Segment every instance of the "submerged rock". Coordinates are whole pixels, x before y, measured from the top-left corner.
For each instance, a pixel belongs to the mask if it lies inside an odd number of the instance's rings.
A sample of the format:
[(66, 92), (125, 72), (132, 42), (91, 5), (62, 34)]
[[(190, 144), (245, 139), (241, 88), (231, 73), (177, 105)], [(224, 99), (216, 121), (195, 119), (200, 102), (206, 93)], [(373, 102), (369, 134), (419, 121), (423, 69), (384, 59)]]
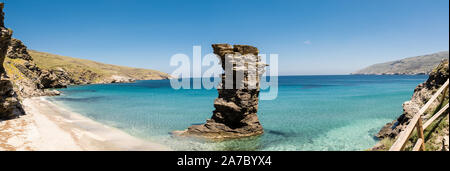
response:
[(382, 63), (372, 65), (366, 68), (360, 70), (351, 74), (362, 75), (426, 75), (430, 74), (435, 67), (444, 59), (449, 59), (449, 50), (441, 52), (430, 54), (420, 56), (412, 57), (394, 61)]
[[(221, 59), (222, 67), (225, 71), (222, 75), (222, 81), (218, 88), (219, 97), (214, 102), (215, 109), (211, 118), (201, 125), (193, 125), (186, 130), (178, 133), (187, 136), (195, 136), (215, 139), (236, 138), (246, 137), (260, 135), (264, 133), (263, 128), (257, 116), (258, 104), (258, 100), (260, 89), (260, 76), (264, 73), (264, 69), (267, 65), (261, 62), (258, 49), (254, 47), (245, 45), (237, 45), (233, 46), (226, 44), (213, 44), (214, 53)], [(240, 73), (243, 77), (239, 77)]]

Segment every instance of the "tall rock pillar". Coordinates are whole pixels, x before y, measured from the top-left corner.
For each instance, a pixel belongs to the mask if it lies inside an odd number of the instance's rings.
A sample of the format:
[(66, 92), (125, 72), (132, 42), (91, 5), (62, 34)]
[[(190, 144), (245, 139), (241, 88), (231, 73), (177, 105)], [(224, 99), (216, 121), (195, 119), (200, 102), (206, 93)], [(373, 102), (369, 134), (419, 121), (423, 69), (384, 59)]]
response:
[(264, 69), (267, 65), (263, 63), (258, 55), (259, 50), (255, 47), (244, 45), (213, 44), (214, 53), (220, 58), (222, 66), (225, 72), (222, 75), (222, 81), (218, 88), (218, 97), (214, 102), (215, 109), (211, 118), (201, 125), (194, 125), (188, 128), (182, 135), (191, 135), (216, 139), (233, 138), (248, 137), (263, 134), (263, 128), (257, 116), (258, 104), (258, 100), (260, 89), (260, 77), (265, 71)]

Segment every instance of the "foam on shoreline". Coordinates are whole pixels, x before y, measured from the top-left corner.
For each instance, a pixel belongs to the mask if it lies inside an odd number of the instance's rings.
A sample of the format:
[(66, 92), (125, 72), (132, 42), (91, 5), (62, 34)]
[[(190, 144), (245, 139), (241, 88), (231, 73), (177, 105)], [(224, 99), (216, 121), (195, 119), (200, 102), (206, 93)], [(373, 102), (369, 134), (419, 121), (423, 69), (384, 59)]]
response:
[(118, 129), (104, 125), (81, 115), (63, 108), (49, 101), (44, 97), (27, 98), (23, 102), (27, 115), (17, 119), (0, 122), (0, 134), (3, 135), (0, 141), (0, 150), (15, 150), (58, 151), (62, 150), (75, 151), (94, 151), (99, 150), (114, 151), (118, 150), (123, 151), (132, 151), (136, 150), (151, 151), (171, 150), (168, 147), (136, 138)]

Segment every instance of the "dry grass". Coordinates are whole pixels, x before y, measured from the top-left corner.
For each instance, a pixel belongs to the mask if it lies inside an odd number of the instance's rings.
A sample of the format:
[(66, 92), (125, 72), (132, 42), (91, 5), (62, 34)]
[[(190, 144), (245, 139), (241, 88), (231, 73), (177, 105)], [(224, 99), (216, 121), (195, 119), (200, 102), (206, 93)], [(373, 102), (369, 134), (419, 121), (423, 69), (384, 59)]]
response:
[[(70, 72), (74, 80), (81, 78), (85, 78), (94, 75), (94, 82), (98, 82), (114, 75), (125, 76), (140, 80), (166, 79), (170, 76), (168, 74), (154, 70), (148, 69), (144, 69), (127, 67), (101, 63), (89, 60), (69, 57), (47, 53), (29, 50), (29, 52), (37, 66), (44, 69), (56, 69), (61, 68), (68, 72)], [(88, 74), (90, 70), (92, 73)]]

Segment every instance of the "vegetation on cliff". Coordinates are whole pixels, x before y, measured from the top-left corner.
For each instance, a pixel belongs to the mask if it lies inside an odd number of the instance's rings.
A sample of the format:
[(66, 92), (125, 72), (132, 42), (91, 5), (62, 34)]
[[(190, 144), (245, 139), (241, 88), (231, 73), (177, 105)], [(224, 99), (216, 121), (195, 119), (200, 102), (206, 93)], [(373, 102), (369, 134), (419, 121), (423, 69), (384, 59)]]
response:
[(13, 38), (10, 41), (4, 65), (7, 74), (13, 82), (17, 93), (23, 97), (28, 97), (48, 95), (57, 95), (58, 93), (54, 91), (48, 91), (47, 88), (63, 88), (69, 85), (79, 85), (85, 84), (108, 83), (131, 82), (137, 79), (166, 79), (170, 77), (167, 74), (152, 70), (140, 69), (104, 64), (88, 60), (67, 57), (29, 50), (27, 48), (22, 41)]
[[(410, 121), (418, 112), (422, 106), (424, 106), (433, 95), (449, 78), (449, 61), (445, 60), (438, 65), (431, 73), (427, 81), (417, 86), (411, 99), (403, 104), (403, 108), (404, 112), (394, 121), (385, 125), (376, 136), (382, 140), (372, 149), (377, 150), (388, 150), (400, 133), (406, 128)], [(425, 145), (427, 150), (448, 150), (449, 134), (449, 122), (448, 109), (445, 114), (431, 124), (424, 132), (426, 144)], [(449, 102), (449, 92), (442, 94), (438, 97), (439, 100), (434, 101), (430, 107), (424, 114), (422, 118), (425, 122)], [(418, 136), (412, 136), (405, 149), (407, 150), (413, 146), (412, 142), (416, 142)], [(413, 135), (417, 135), (414, 132)]]
[[(223, 70), (225, 71), (222, 75), (222, 81), (218, 90), (219, 97), (214, 102), (215, 109), (211, 118), (207, 120), (205, 124), (199, 125), (193, 125), (183, 132), (176, 131), (173, 133), (190, 136), (195, 136), (216, 139), (226, 139), (248, 137), (260, 135), (265, 133), (257, 115), (258, 107), (258, 99), (260, 91), (260, 77), (265, 71), (266, 64), (262, 62), (258, 55), (259, 51), (256, 47), (245, 45), (213, 44), (212, 46), (215, 54), (217, 54), (221, 61)], [(233, 74), (242, 73), (242, 77), (233, 79)], [(226, 66), (235, 66), (230, 70), (226, 69)], [(228, 78), (231, 75), (231, 83)]]

